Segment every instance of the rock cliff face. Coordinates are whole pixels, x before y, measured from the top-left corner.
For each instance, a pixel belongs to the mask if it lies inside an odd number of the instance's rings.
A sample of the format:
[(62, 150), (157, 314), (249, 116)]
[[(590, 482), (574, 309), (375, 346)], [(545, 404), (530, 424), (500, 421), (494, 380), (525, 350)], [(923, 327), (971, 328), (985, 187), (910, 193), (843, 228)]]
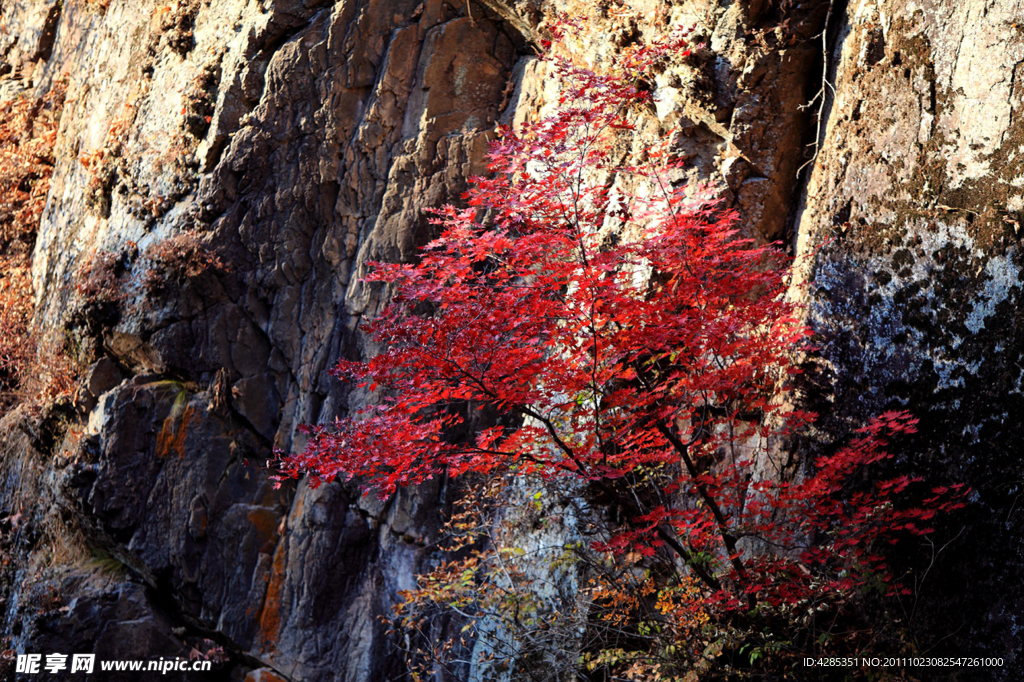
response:
[(1024, 8), (1019, 2), (850, 3), (839, 25), (830, 64), (836, 90), (818, 156), (795, 223), (802, 254), (811, 254), (806, 296), (811, 318), (822, 339), (815, 389), (826, 432), (838, 433), (867, 414), (905, 406), (923, 419), (918, 443), (900, 458), (904, 471), (945, 473), (974, 487), (974, 503), (968, 515), (940, 533), (939, 545), (956, 537), (940, 554), (939, 546), (926, 548), (939, 569), (923, 575), (918, 621), (929, 621), (951, 639), (923, 645), (1014, 657), (1019, 650), (1022, 595), (1020, 578), (1022, 518), (1016, 508), (1022, 469), (1015, 443), (1019, 442), (1022, 378), (1021, 233), (1024, 205), (1024, 129), (1022, 125), (1024, 38), (1017, 23)]
[[(67, 333), (91, 364), (74, 404), (34, 415), (23, 409), (4, 416), (0, 497), (7, 564), (3, 583), (5, 648), (23, 652), (96, 652), (100, 658), (156, 659), (222, 647), (231, 679), (397, 680), (399, 660), (379, 620), (430, 556), (430, 544), (452, 492), (441, 485), (412, 490), (382, 504), (345, 485), (273, 487), (263, 466), (274, 450), (301, 447), (300, 424), (330, 419), (367, 399), (326, 376), (333, 361), (373, 353), (357, 326), (380, 306), (379, 293), (358, 282), (367, 261), (411, 259), (432, 233), (422, 209), (458, 200), (468, 177), (481, 172), (495, 123), (525, 117), (545, 104), (543, 70), (531, 56), (547, 20), (560, 10), (585, 17), (587, 49), (605, 52), (671, 25), (695, 25), (700, 48), (689, 68), (661, 76), (650, 131), (675, 125), (691, 178), (711, 180), (742, 215), (747, 234), (790, 242), (803, 258), (796, 288), (820, 337), (806, 397), (822, 414), (822, 441), (889, 407), (906, 406), (922, 417), (925, 429), (901, 464), (915, 471), (941, 471), (976, 488), (969, 531), (946, 527), (921, 599), (922, 649), (941, 655), (984, 652), (1006, 658), (1005, 679), (1018, 679), (1021, 546), (1020, 461), (1015, 455), (1024, 368), (1019, 320), (1020, 224), (1024, 219), (1024, 129), (1021, 125), (1024, 5), (1016, 0), (933, 1), (633, 0), (634, 20), (615, 3), (536, 0), (66, 0), (0, 0), (0, 95), (41, 93), (66, 80), (68, 90), (55, 149), (56, 169), (33, 256), (38, 322)], [(157, 285), (132, 278), (148, 253), (182, 234), (225, 264), (185, 278), (169, 259)], [(819, 129), (805, 104), (822, 85), (823, 65), (829, 82), (816, 158), (798, 175)], [(103, 292), (86, 296), (77, 282), (107, 262)], [(69, 535), (77, 548), (57, 551)], [(941, 613), (955, 597), (956, 616)]]

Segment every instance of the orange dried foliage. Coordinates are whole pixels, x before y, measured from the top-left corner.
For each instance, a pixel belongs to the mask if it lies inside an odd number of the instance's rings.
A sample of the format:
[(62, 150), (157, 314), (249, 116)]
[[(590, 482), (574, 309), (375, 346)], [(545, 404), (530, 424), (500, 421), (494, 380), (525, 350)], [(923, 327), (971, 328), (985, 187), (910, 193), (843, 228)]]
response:
[(32, 312), (32, 294), (28, 267), (18, 263), (18, 259), (5, 257), (0, 260), (0, 414), (5, 413), (17, 400), (17, 388), (24, 383), (26, 371), (34, 355), (34, 350), (29, 328)]
[(146, 249), (143, 256), (164, 272), (188, 279), (192, 279), (210, 270), (224, 272), (227, 268), (217, 255), (202, 244), (196, 231), (188, 231), (155, 243)]
[(74, 389), (75, 371), (62, 340), (40, 333), (31, 325), (34, 308), (30, 274), (31, 254), (49, 190), (54, 163), (54, 150), (60, 113), (66, 90), (65, 84), (58, 84), (41, 98), (20, 97), (0, 104), (0, 415), (22, 401), (37, 406), (71, 393)]
[(42, 99), (22, 97), (6, 102), (0, 102), (0, 252), (5, 256), (27, 256), (33, 246), (37, 229), (47, 196), (54, 163), (53, 149), (56, 138), (58, 120), (66, 89), (64, 85), (57, 85)]
[(83, 300), (89, 302), (107, 301), (116, 303), (121, 301), (126, 294), (119, 280), (117, 271), (118, 267), (119, 255), (109, 251), (96, 251), (81, 262), (74, 275), (75, 293)]
[(112, 0), (85, 0), (85, 6), (93, 8), (103, 13), (104, 13), (108, 10)]

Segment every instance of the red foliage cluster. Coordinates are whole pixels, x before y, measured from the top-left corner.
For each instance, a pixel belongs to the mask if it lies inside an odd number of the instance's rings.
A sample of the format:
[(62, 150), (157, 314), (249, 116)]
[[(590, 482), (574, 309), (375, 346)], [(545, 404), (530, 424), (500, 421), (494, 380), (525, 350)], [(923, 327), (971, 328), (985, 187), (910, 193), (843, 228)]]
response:
[[(392, 303), (365, 328), (384, 350), (367, 362), (341, 361), (333, 373), (372, 392), (380, 401), (332, 424), (311, 427), (307, 449), (282, 460), (282, 476), (310, 475), (313, 482), (363, 477), (384, 496), (439, 475), (515, 473), (577, 478), (628, 513), (628, 521), (597, 548), (617, 555), (673, 553), (704, 583), (709, 603), (727, 608), (788, 604), (846, 594), (873, 581), (890, 581), (879, 546), (905, 533), (926, 533), (928, 518), (962, 505), (962, 489), (938, 489), (916, 506), (899, 504), (914, 482), (907, 477), (858, 485), (863, 469), (888, 458), (885, 435), (913, 432), (914, 421), (902, 413), (886, 413), (863, 430), (857, 441), (818, 462), (814, 473), (792, 484), (757, 474), (756, 461), (767, 461), (768, 443), (807, 424), (815, 416), (783, 407), (794, 356), (808, 335), (784, 292), (788, 264), (777, 249), (740, 238), (735, 214), (719, 209), (706, 192), (673, 186), (681, 166), (664, 140), (641, 153), (639, 161), (623, 163), (623, 142), (652, 95), (642, 86), (652, 69), (681, 55), (685, 32), (660, 42), (632, 48), (609, 74), (596, 72), (565, 59), (548, 58), (563, 87), (559, 110), (544, 119), (501, 132), (490, 153), (491, 177), (474, 179), (466, 210), (448, 206), (434, 212), (443, 234), (426, 247), (418, 264), (376, 264), (368, 280), (383, 283), (393, 292)], [(448, 437), (476, 409), (502, 417), (467, 440)]]

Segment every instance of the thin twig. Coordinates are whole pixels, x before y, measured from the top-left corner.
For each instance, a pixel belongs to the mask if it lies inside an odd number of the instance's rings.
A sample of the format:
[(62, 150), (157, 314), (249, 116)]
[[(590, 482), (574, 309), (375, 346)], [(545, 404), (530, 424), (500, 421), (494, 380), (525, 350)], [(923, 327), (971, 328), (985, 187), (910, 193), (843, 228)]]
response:
[(828, 90), (832, 91), (834, 97), (836, 93), (835, 89), (828, 80), (829, 61), (828, 56), (828, 28), (833, 10), (834, 0), (830, 0), (823, 29), (821, 34), (822, 44), (822, 84), (819, 90), (809, 102), (799, 107), (802, 111), (809, 108), (818, 100), (818, 105), (815, 140), (813, 144), (814, 150), (812, 157), (799, 167), (796, 173), (798, 178), (804, 168), (813, 163), (816, 159), (820, 150), (822, 129), (825, 105), (828, 97)]

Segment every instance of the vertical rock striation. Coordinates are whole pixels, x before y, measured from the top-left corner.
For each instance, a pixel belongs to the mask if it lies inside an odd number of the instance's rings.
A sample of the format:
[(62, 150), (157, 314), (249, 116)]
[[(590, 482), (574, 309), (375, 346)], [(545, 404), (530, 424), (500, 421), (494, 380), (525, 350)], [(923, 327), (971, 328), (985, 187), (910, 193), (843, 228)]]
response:
[[(356, 277), (369, 259), (409, 259), (431, 233), (422, 209), (458, 199), (468, 177), (480, 171), (522, 37), (489, 11), (473, 17), (445, 2), (226, 2), (69, 4), (62, 6), (50, 57), (27, 45), (27, 32), (6, 52), (21, 77), (40, 89), (67, 77), (70, 91), (61, 126), (54, 186), (42, 223), (34, 261), (40, 321), (74, 328), (84, 347), (113, 360), (121, 377), (95, 390), (86, 435), (54, 464), (45, 460), (62, 444), (48, 444), (32, 455), (27, 444), (10, 442), (5, 460), (14, 488), (58, 504), (95, 553), (108, 553), (133, 579), (94, 584), (80, 577), (94, 571), (89, 560), (52, 580), (66, 609), (54, 622), (74, 619), (101, 595), (148, 586), (139, 607), (167, 641), (120, 633), (123, 659), (184, 655), (199, 637), (220, 643), (240, 669), (264, 666), (289, 679), (387, 679), (397, 663), (378, 620), (420, 566), (443, 491), (424, 488), (383, 506), (360, 498), (350, 486), (274, 490), (263, 467), (275, 447), (289, 449), (297, 424), (329, 418), (350, 401), (324, 371), (340, 356), (361, 353), (358, 319), (378, 305), (373, 292), (361, 289)], [(97, 320), (95, 301), (81, 301), (73, 283), (99, 254), (126, 264), (135, 254), (182, 232), (192, 234), (227, 265), (225, 271), (139, 288), (126, 271), (109, 275), (134, 297)], [(13, 587), (6, 616), (13, 649), (32, 652), (44, 644), (35, 612), (19, 604)], [(83, 617), (82, 640), (106, 641), (100, 622)], [(9, 21), (32, 22), (35, 15), (16, 5), (4, 9)]]

